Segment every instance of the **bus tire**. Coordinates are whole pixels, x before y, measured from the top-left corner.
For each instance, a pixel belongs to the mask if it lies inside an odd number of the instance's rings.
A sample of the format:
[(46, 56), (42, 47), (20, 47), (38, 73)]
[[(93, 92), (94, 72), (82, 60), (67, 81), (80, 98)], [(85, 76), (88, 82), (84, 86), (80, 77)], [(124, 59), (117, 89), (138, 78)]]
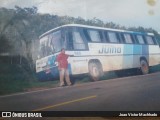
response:
[(141, 59), (140, 62), (140, 66), (142, 74), (144, 75), (149, 73), (149, 67), (147, 61), (145, 59)]
[(103, 74), (103, 72), (102, 67), (100, 63), (95, 61), (96, 62), (90, 62), (89, 65), (89, 73), (92, 81), (96, 81), (100, 80), (100, 78)]

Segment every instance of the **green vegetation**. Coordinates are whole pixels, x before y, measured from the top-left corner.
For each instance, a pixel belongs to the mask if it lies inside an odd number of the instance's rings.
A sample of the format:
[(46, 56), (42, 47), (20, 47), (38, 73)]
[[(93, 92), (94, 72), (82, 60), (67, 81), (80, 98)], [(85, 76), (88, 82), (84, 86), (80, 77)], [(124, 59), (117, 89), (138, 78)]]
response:
[(39, 82), (37, 79), (35, 75), (31, 70), (27, 68), (27, 66), (18, 65), (4, 64), (0, 64), (0, 95), (9, 94), (20, 92), (25, 92), (33, 90), (42, 89), (46, 88), (53, 87), (57, 86), (58, 81), (55, 81)]
[(150, 67), (150, 73), (154, 73), (155, 72), (160, 71), (160, 65), (158, 65)]

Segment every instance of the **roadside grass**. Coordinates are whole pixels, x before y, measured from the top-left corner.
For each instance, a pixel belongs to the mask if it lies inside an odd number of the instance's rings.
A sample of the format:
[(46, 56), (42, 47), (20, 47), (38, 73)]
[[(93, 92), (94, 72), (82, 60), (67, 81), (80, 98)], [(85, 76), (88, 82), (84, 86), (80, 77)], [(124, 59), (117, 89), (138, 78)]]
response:
[(106, 80), (113, 79), (118, 77), (116, 73), (117, 72), (111, 71), (105, 73), (104, 74), (101, 78), (101, 80)]
[(24, 74), (21, 74), (17, 75), (0, 75), (0, 95), (11, 94), (21, 92), (26, 92), (36, 90), (38, 90), (46, 88), (50, 88), (55, 87), (58, 85), (58, 80), (54, 81), (40, 82), (35, 78), (33, 76), (29, 77), (27, 78), (29, 79), (24, 78), (26, 77), (22, 75)]
[(49, 88), (57, 86), (58, 82), (58, 80), (52, 81), (43, 82), (39, 82), (36, 77), (36, 76), (33, 71), (32, 71), (28, 68), (26, 66), (18, 65), (14, 65), (0, 64), (0, 95), (12, 94), (15, 93), (19, 92), (23, 92), (40, 89)]
[[(21, 65), (14, 65), (8, 64), (10, 65), (4, 64), (0, 64), (0, 95), (1, 95), (11, 94), (21, 92), (26, 92), (36, 90), (46, 89), (51, 88), (57, 87), (59, 84), (59, 80), (47, 81), (45, 81), (41, 82), (37, 80), (36, 76), (34, 71), (30, 70), (27, 66)], [(116, 78), (129, 76), (136, 75), (133, 71), (128, 71), (121, 71), (120, 72), (118, 75), (117, 72), (118, 71), (106, 72), (102, 78), (101, 76), (101, 80), (108, 80)], [(80, 84), (90, 82), (92, 81), (88, 75), (80, 75), (82, 76), (75, 77), (73, 78), (74, 84)], [(150, 71), (151, 73), (160, 71), (160, 65), (152, 67), (151, 66)]]
[(150, 73), (152, 73), (160, 71), (160, 64), (152, 67), (150, 67)]

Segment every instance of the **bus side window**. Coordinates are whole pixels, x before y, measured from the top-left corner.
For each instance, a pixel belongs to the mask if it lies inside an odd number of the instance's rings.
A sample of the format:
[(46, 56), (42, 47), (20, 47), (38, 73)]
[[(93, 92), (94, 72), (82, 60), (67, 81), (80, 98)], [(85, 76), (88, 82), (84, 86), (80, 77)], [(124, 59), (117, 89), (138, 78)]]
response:
[(97, 30), (92, 30), (88, 29), (87, 31), (90, 37), (92, 42), (101, 42), (101, 37), (103, 36), (100, 36), (100, 32)]
[(139, 44), (145, 44), (145, 43), (144, 39), (142, 35), (136, 35), (137, 40)]
[(160, 42), (157, 41), (159, 40), (155, 37), (153, 37), (153, 38), (155, 45), (159, 45), (160, 47)]
[(119, 43), (118, 37), (117, 36), (115, 32), (108, 32), (109, 41), (112, 43)]
[(155, 43), (155, 40), (154, 42), (153, 37), (149, 36), (145, 36), (145, 37), (147, 44), (152, 45), (156, 44)]
[(133, 38), (132, 40), (131, 34), (125, 33), (123, 35), (125, 43), (130, 44), (134, 43), (133, 42)]
[(72, 32), (73, 46), (74, 49), (78, 49), (82, 50), (86, 49), (85, 44), (85, 43), (81, 34), (80, 31), (75, 30), (75, 31)]

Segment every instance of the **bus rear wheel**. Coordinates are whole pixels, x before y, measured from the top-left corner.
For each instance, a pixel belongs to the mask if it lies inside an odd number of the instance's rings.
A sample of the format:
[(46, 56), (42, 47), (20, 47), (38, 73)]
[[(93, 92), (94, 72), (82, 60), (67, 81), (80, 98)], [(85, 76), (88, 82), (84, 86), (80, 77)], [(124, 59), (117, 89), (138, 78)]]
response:
[(92, 81), (96, 81), (100, 80), (100, 78), (103, 74), (103, 72), (101, 64), (98, 62), (90, 62), (89, 65), (89, 73)]
[(144, 75), (149, 73), (149, 68), (148, 64), (146, 60), (142, 59), (140, 62), (141, 70), (142, 74)]

